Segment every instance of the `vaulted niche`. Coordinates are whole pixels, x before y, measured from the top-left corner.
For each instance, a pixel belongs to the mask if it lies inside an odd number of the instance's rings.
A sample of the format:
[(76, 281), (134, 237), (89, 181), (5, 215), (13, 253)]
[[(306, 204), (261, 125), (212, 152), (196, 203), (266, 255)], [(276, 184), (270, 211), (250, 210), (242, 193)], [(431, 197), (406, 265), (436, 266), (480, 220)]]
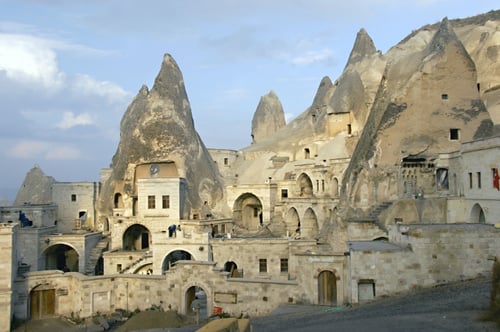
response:
[(149, 230), (145, 227), (138, 224), (134, 224), (128, 228), (125, 232), (123, 236), (123, 249), (133, 251), (146, 250), (149, 248), (150, 234)]
[(236, 200), (233, 206), (233, 219), (235, 223), (242, 227), (249, 229), (255, 229), (259, 227), (261, 223), (262, 209), (262, 204), (260, 200), (254, 195), (250, 193), (246, 193), (239, 196)]
[(311, 180), (307, 174), (303, 173), (298, 177), (297, 184), (299, 188), (299, 196), (302, 197), (312, 197), (313, 195), (313, 185)]

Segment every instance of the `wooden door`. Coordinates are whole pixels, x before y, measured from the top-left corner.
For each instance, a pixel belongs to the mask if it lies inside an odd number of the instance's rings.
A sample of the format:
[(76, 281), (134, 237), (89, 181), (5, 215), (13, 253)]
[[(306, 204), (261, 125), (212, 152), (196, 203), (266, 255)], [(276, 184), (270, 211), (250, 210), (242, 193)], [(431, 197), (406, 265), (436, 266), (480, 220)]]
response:
[(318, 304), (327, 305), (336, 305), (336, 279), (334, 273), (330, 271), (322, 271), (318, 277)]
[(33, 319), (38, 319), (51, 317), (55, 315), (55, 289), (47, 289), (45, 290), (33, 290), (30, 295), (30, 317)]

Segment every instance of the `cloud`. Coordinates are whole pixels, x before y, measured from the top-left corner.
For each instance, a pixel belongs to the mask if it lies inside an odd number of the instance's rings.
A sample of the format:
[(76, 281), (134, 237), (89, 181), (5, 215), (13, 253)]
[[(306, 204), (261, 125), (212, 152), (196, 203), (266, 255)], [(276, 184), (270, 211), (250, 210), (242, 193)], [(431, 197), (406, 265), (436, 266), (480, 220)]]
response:
[(69, 129), (75, 126), (84, 125), (89, 125), (93, 124), (93, 122), (92, 118), (88, 113), (84, 113), (76, 116), (73, 112), (65, 112), (63, 115), (63, 119), (55, 126), (62, 129)]
[(49, 91), (53, 91), (59, 89), (62, 85), (65, 75), (61, 73), (58, 68), (55, 51), (49, 47), (47, 41), (33, 36), (10, 34), (0, 33), (0, 71), (5, 73), (7, 78), (18, 82), (40, 85)]
[(308, 65), (312, 64), (319, 63), (331, 64), (335, 62), (333, 58), (334, 51), (327, 49), (317, 51), (306, 51), (304, 55), (297, 56), (291, 59), (291, 63), (297, 65)]
[(55, 142), (42, 141), (24, 140), (16, 143), (12, 148), (7, 151), (7, 155), (19, 159), (35, 159), (58, 160), (69, 160), (80, 159), (81, 155), (79, 150), (66, 144), (55, 143)]

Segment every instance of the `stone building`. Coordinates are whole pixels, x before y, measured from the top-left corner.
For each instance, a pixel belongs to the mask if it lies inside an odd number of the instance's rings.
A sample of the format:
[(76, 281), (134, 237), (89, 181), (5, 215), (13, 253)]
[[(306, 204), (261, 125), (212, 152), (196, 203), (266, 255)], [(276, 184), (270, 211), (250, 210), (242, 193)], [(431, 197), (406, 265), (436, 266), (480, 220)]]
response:
[(217, 307), (232, 315), (264, 316), (283, 303), (304, 303), (333, 306), (368, 301), (390, 294), (490, 274), (493, 259), (500, 251), (499, 207), (499, 176), (498, 95), (500, 64), (498, 57), (499, 10), (475, 17), (442, 22), (416, 30), (385, 54), (379, 53), (365, 29), (359, 32), (342, 75), (335, 82), (323, 77), (311, 106), (289, 124), (283, 126), (281, 104), (274, 93), (261, 100), (273, 99), (256, 110), (253, 144), (238, 151), (206, 148), (196, 131), (182, 75), (174, 59), (166, 54), (152, 90), (142, 86), (121, 121), (121, 138), (110, 167), (102, 170), (100, 182), (61, 183), (45, 174), (36, 166), (28, 173), (13, 206), (0, 208), (0, 241), (7, 254), (0, 261), (4, 274), (1, 282), (2, 326), (8, 326), (13, 314), (18, 318), (36, 318), (57, 315), (81, 318), (117, 310), (145, 310), (154, 306), (171, 307), (185, 314), (191, 313), (194, 298), (203, 294), (207, 316)]

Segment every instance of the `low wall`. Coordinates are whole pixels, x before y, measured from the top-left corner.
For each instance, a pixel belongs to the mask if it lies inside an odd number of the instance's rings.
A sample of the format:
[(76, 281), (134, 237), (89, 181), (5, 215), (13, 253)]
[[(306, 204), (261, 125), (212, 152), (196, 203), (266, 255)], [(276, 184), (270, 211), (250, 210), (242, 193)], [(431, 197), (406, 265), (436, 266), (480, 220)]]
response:
[(351, 277), (350, 285), (352, 302), (357, 303), (359, 299), (358, 285), (366, 280), (373, 281), (375, 297), (398, 293), (413, 289), (489, 275), (492, 269), (493, 259), (500, 251), (500, 230), (491, 225), (481, 224), (416, 224), (408, 225), (402, 224), (392, 226), (389, 235), (390, 241), (399, 245), (404, 249), (397, 251), (351, 251)]

